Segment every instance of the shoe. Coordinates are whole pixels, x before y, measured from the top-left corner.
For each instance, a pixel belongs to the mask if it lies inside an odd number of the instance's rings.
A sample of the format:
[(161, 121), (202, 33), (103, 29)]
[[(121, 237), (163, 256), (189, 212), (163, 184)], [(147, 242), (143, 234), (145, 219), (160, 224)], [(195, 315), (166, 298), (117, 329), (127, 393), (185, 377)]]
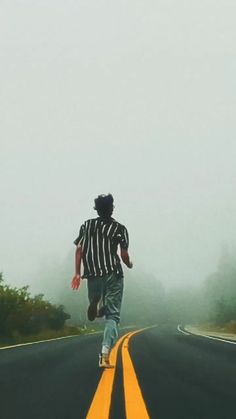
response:
[(92, 321), (97, 317), (97, 307), (98, 303), (97, 299), (93, 299), (88, 308), (87, 315), (89, 320)]
[(99, 354), (99, 367), (102, 368), (114, 368), (114, 365), (111, 365), (109, 359), (109, 355), (107, 354)]

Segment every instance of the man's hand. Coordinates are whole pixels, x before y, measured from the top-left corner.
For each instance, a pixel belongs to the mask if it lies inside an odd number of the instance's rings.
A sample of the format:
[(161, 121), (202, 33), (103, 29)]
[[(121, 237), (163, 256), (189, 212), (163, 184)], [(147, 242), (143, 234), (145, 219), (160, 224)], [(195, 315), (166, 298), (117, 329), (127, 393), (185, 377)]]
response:
[(126, 266), (130, 269), (134, 268), (133, 267), (133, 262), (131, 261), (130, 260), (129, 265)]
[(73, 278), (71, 282), (71, 286), (73, 290), (78, 290), (79, 288), (81, 279), (79, 274), (76, 274)]

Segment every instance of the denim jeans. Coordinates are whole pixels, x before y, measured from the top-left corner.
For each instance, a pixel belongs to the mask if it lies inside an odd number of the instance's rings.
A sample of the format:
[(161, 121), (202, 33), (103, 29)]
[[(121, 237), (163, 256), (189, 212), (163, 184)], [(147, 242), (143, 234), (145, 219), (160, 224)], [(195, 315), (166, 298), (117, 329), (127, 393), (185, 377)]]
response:
[(123, 288), (124, 282), (123, 277), (119, 276), (113, 273), (100, 277), (96, 277), (88, 278), (87, 285), (88, 283), (88, 297), (91, 304), (93, 299), (101, 300), (104, 308), (105, 318), (105, 325), (102, 345), (106, 346), (107, 348), (111, 349), (114, 345), (118, 337), (118, 330), (117, 326), (120, 320), (120, 314), (123, 292)]

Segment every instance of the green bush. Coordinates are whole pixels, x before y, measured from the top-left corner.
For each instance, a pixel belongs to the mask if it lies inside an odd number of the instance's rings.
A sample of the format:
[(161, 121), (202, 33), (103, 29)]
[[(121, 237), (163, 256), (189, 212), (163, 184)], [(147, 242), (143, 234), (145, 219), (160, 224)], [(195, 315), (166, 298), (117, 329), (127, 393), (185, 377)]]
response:
[(64, 305), (55, 305), (43, 299), (43, 294), (36, 295), (35, 297), (31, 297), (27, 286), (18, 289), (16, 288), (12, 288), (4, 283), (2, 274), (0, 274), (0, 335), (10, 337), (15, 334), (28, 335), (40, 333), (44, 330), (59, 330), (64, 329), (65, 321), (70, 318), (70, 315), (64, 311)]

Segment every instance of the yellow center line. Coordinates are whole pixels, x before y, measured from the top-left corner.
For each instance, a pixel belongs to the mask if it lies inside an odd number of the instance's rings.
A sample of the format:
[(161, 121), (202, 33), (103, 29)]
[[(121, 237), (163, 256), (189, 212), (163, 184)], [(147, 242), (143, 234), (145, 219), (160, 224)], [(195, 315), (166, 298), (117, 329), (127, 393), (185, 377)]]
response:
[[(115, 372), (115, 368), (109, 369), (105, 368), (102, 375), (96, 391), (89, 410), (87, 414), (86, 419), (108, 419), (110, 410), (112, 391), (114, 380)], [(112, 350), (110, 356), (110, 363), (116, 367), (116, 363), (118, 350), (119, 346), (123, 340), (129, 333), (127, 333), (120, 338)]]
[(130, 332), (122, 336), (117, 342), (110, 355), (110, 363), (115, 366), (115, 368), (109, 369), (105, 368), (103, 372), (88, 412), (86, 418), (87, 419), (109, 419), (112, 394), (117, 358), (118, 350), (121, 345), (122, 347), (122, 353), (123, 375), (125, 398), (126, 419), (136, 419), (140, 418), (145, 419), (150, 419), (145, 405), (132, 362), (128, 350), (128, 344), (131, 337), (140, 332), (146, 329), (150, 329), (149, 328), (142, 329), (132, 332)]
[(135, 419), (140, 418), (145, 419), (149, 419), (145, 403), (143, 399), (142, 395), (132, 361), (128, 350), (128, 346), (130, 338), (145, 329), (143, 329), (128, 334), (125, 338), (123, 342), (122, 349), (123, 376), (124, 389), (125, 397), (125, 401), (126, 419)]

